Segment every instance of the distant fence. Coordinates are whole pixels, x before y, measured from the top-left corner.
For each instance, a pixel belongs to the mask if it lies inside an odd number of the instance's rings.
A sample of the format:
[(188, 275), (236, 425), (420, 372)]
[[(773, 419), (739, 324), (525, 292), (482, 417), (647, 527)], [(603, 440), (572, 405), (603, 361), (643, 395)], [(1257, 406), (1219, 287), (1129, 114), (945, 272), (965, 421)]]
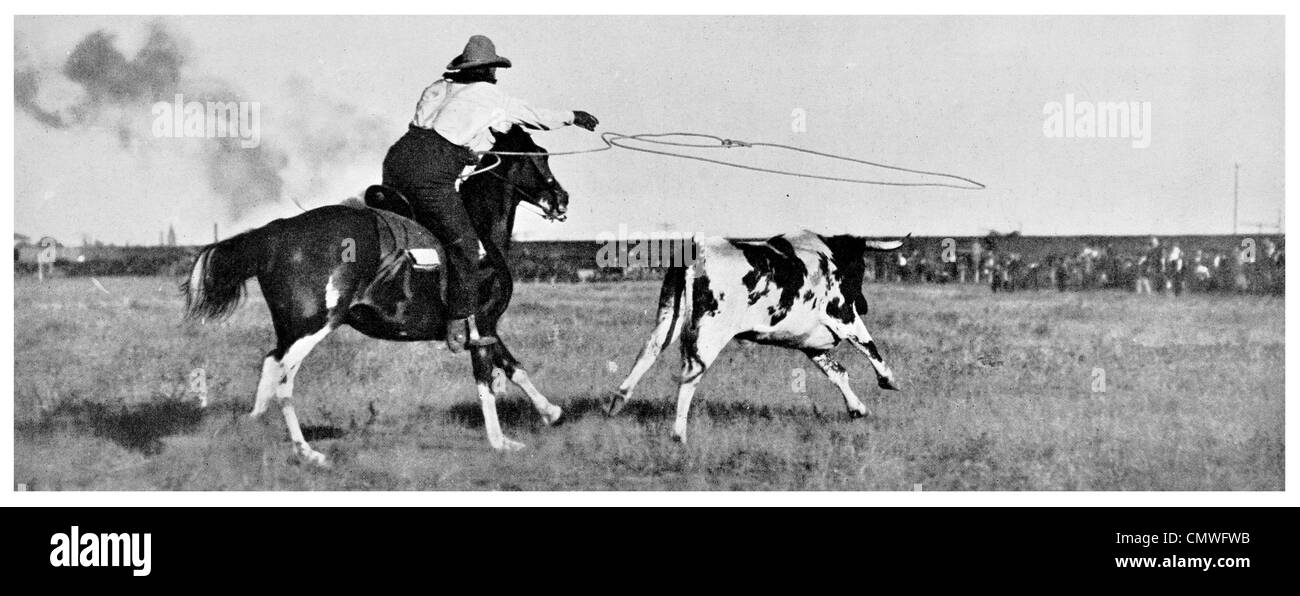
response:
[[(556, 241), (552, 242), (519, 242), (513, 246), (511, 255), (512, 273), (516, 280), (565, 283), (578, 282), (597, 282), (639, 279), (659, 279), (660, 270), (645, 268), (599, 268), (596, 263), (596, 255), (602, 243), (591, 241)], [(182, 276), (188, 272), (199, 247), (60, 247), (55, 265), (55, 276)], [(36, 275), (38, 247), (29, 246), (15, 249), (15, 275)]]
[[(104, 277), (111, 276), (177, 276), (185, 274), (197, 249), (189, 247), (75, 247), (57, 249), (58, 257), (54, 263), (55, 275)], [(39, 251), (39, 247), (17, 247), (15, 251), (15, 275), (36, 275), (38, 264), (35, 254)]]
[[(512, 272), (516, 280), (571, 283), (661, 279), (662, 268), (642, 266), (617, 267), (599, 266), (597, 256), (605, 245), (596, 241), (527, 241), (514, 243), (511, 254)], [(1139, 252), (1151, 236), (1010, 236), (991, 237), (911, 237), (900, 252), (913, 260), (919, 257), (938, 265), (943, 247), (952, 244), (965, 260), (974, 244), (987, 244), (998, 253), (1016, 252), (1028, 262), (1045, 260), (1053, 255), (1077, 254), (1082, 246), (1108, 246), (1119, 252)], [(55, 264), (56, 276), (182, 276), (188, 271), (198, 247), (106, 247), (61, 247)], [(1159, 236), (1166, 246), (1178, 244), (1185, 254), (1198, 249), (1226, 252), (1239, 249), (1243, 239), (1251, 239), (1261, 244), (1269, 239), (1281, 247), (1284, 243), (1284, 236), (1273, 234), (1245, 235)], [(36, 275), (38, 247), (29, 245), (15, 248), (15, 275)], [(884, 263), (868, 263), (872, 273), (882, 270)]]

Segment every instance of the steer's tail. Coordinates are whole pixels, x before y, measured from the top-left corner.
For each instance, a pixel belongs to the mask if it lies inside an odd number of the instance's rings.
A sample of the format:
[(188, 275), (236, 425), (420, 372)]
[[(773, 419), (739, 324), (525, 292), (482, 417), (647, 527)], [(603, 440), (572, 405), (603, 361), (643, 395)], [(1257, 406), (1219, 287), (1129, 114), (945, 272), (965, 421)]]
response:
[(645, 361), (646, 367), (663, 351), (681, 335), (687, 314), (688, 280), (688, 267), (672, 267), (666, 271), (658, 302), (657, 322), (638, 359), (636, 369)]
[(203, 248), (196, 257), (189, 276), (180, 288), (186, 299), (185, 319), (215, 320), (227, 316), (237, 307), (244, 297), (246, 280), (256, 275), (260, 269), (264, 254), (261, 230), (251, 230)]
[(669, 331), (660, 349), (663, 350), (680, 336), (684, 326), (687, 290), (687, 267), (673, 267), (666, 272), (659, 300), (660, 315), (662, 319), (667, 311), (671, 310), (671, 317), (669, 321)]

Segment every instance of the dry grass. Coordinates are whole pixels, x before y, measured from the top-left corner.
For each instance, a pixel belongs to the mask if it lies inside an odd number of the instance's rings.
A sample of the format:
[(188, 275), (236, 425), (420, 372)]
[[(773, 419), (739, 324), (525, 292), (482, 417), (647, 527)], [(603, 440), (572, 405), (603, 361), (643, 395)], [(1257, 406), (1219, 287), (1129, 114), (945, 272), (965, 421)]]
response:
[[(183, 326), (173, 280), (158, 278), (103, 279), (106, 295), (84, 278), (41, 283), (21, 277), (16, 280), (15, 479), (32, 490), (82, 489), (261, 490), (769, 489), (926, 490), (1279, 490), (1283, 488), (1283, 303), (1268, 297), (1140, 297), (1117, 293), (990, 295), (984, 287), (868, 286), (868, 325), (904, 387), (900, 392), (878, 392), (867, 364), (849, 351), (839, 352), (874, 417), (849, 421), (837, 392), (802, 355), (774, 348), (732, 344), (701, 384), (687, 446), (669, 441), (678, 358), (674, 349), (650, 372), (626, 412), (611, 420), (599, 412), (600, 403), (626, 372), (652, 322), (657, 284), (522, 285), (504, 324), (504, 336), (544, 392), (567, 409), (566, 425), (545, 429), (513, 386), (499, 408), (508, 434), (530, 445), (523, 453), (497, 454), (487, 448), (466, 356), (455, 357), (431, 344), (378, 343), (346, 328), (328, 339), (306, 361), (297, 383), (299, 413), (315, 446), (336, 462), (329, 471), (294, 464), (279, 415), (248, 421), (262, 354), (273, 344), (268, 313), (256, 295), (227, 322), (205, 326)], [(204, 368), (212, 406), (201, 412), (187, 387), (193, 369)], [(807, 373), (807, 394), (791, 390), (795, 368)], [(1097, 367), (1105, 371), (1106, 392), (1091, 391)]]

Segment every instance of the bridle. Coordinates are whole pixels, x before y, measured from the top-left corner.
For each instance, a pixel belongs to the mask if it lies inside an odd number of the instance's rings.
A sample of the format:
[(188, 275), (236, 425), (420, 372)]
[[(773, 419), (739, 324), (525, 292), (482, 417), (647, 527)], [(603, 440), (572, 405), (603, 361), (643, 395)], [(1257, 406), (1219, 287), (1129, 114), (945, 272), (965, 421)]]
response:
[[(539, 199), (535, 196), (517, 187), (519, 186), (495, 171), (495, 166), (500, 164), (501, 159), (498, 155), (498, 164), (478, 172), (479, 173), (488, 174), (502, 181), (510, 192), (519, 195), (524, 198), (524, 202), (537, 208), (539, 216), (549, 221), (554, 221), (563, 222), (568, 218), (563, 214), (554, 214), (547, 210), (542, 208)], [(546, 181), (547, 185), (554, 185), (555, 181), (554, 177), (548, 177)], [(533, 164), (539, 172), (543, 170), (534, 160)], [(531, 155), (528, 159), (533, 160), (538, 159)]]

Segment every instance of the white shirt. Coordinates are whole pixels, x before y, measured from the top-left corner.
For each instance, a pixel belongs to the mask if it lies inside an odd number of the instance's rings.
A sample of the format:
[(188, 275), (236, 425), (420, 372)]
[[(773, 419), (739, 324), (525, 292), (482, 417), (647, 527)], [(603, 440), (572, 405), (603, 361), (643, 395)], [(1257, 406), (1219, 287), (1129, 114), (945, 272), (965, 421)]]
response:
[(572, 124), (575, 114), (568, 110), (552, 110), (530, 106), (526, 102), (507, 96), (494, 84), (483, 82), (460, 84), (443, 79), (435, 82), (425, 89), (417, 105), (412, 125), (426, 129), (432, 129), (451, 142), (477, 152), (490, 150), (494, 141), (491, 131), (506, 132), (512, 125), (521, 124), (527, 127), (546, 130)]

